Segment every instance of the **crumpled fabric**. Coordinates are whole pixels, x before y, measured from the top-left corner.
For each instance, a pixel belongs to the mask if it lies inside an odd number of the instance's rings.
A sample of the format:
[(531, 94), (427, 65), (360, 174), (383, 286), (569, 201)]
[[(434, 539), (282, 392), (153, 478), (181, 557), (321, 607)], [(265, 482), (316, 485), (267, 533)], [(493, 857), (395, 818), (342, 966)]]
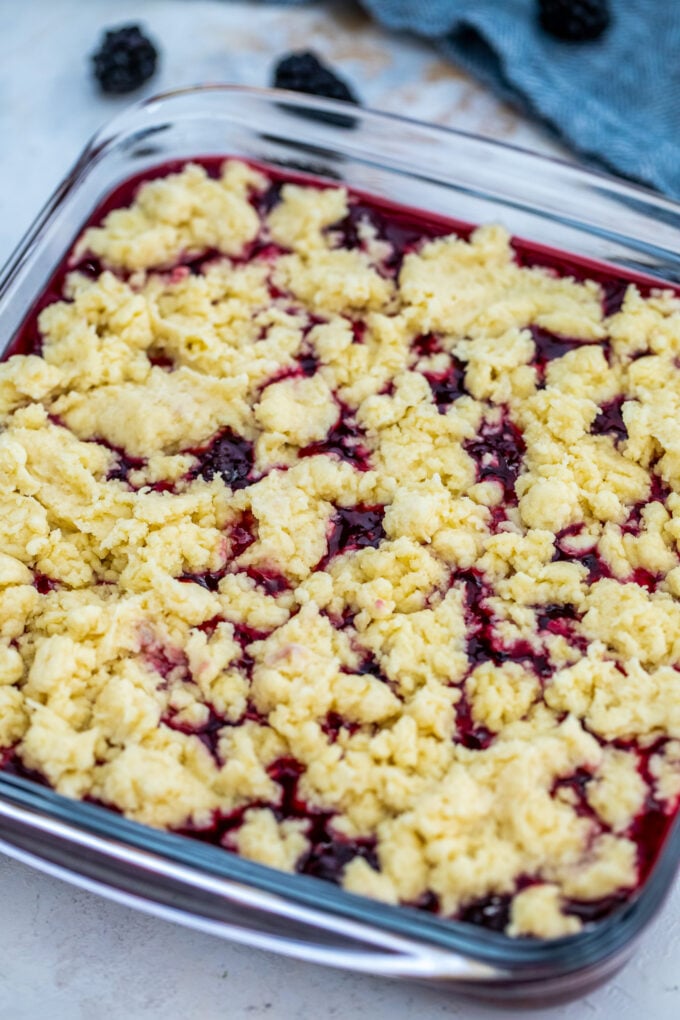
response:
[[(610, 0), (612, 23), (600, 39), (581, 43), (559, 41), (544, 33), (537, 22), (537, 0), (361, 0), (365, 9), (382, 25), (393, 30), (408, 31), (431, 41), (444, 55), (490, 87), (499, 96), (549, 124), (565, 142), (584, 157), (680, 199), (680, 3), (675, 0)], [(279, 3), (298, 3), (310, 0), (274, 0)]]

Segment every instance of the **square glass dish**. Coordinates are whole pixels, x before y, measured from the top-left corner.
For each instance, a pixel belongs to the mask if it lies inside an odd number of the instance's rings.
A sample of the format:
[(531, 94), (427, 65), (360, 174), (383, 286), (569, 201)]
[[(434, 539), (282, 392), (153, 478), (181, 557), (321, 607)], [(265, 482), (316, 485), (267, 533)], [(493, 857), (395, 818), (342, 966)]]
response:
[[(680, 206), (621, 182), (483, 139), (325, 101), (262, 90), (221, 86), (182, 90), (154, 98), (126, 112), (96, 136), (22, 242), (0, 279), (0, 314), (4, 353), (10, 352), (23, 323), (93, 212), (122, 183), (158, 167), (194, 158), (237, 157), (293, 175), (300, 173), (434, 216), (472, 224), (498, 222), (528, 243), (535, 262), (543, 251), (548, 265), (561, 250), (594, 275), (607, 263), (614, 273), (647, 285), (680, 283)], [(150, 829), (93, 804), (68, 799), (30, 779), (0, 771), (0, 847), (9, 854), (59, 876), (162, 916), (249, 944), (309, 960), (371, 973), (451, 984), (467, 994), (505, 999), (577, 994), (610, 975), (626, 958), (671, 886), (680, 854), (680, 821), (676, 818), (643, 885), (619, 909), (576, 934), (546, 941), (519, 939), (410, 908), (374, 902), (308, 876), (285, 874), (183, 836)]]

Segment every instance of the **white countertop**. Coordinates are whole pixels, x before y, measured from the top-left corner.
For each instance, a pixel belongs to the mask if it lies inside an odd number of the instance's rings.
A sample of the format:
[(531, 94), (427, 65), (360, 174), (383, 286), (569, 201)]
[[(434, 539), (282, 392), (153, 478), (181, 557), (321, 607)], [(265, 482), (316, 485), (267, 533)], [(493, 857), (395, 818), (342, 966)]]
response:
[[(441, 59), (424, 44), (378, 30), (350, 3), (289, 9), (211, 0), (103, 0), (87, 3), (82, 0), (0, 0), (0, 263), (7, 256), (94, 130), (130, 101), (99, 97), (90, 78), (87, 58), (103, 29), (139, 20), (139, 13), (163, 51), (160, 73), (138, 96), (174, 86), (212, 80), (266, 85), (273, 59), (290, 50), (309, 46), (341, 67), (368, 105), (496, 137), (550, 153), (561, 152), (546, 132), (522, 119)], [(494, 1008), (474, 1005), (443, 993), (332, 971), (240, 947), (133, 912), (0, 857), (0, 1020), (158, 1020), (266, 1017), (275, 1020), (370, 1017), (374, 1020), (449, 1017), (486, 1020), (502, 1015)], [(572, 1004), (531, 1013), (534, 1020), (638, 1020), (647, 1014), (655, 1020), (674, 1020), (680, 1013), (680, 884), (665, 909), (647, 933), (630, 964), (605, 987)]]

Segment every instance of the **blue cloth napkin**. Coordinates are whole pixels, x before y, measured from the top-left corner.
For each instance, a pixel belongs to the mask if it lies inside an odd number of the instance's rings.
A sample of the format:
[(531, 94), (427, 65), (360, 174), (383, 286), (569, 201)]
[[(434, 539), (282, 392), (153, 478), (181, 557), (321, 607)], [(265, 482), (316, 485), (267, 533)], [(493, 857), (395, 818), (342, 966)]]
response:
[[(497, 94), (549, 123), (567, 143), (585, 156), (680, 199), (680, 2), (676, 0), (611, 0), (612, 24), (599, 40), (584, 43), (562, 42), (544, 33), (538, 25), (535, 0), (362, 0), (363, 5), (378, 22), (391, 29), (409, 31), (432, 41), (444, 55), (490, 86)], [(294, 4), (301, 0), (277, 0)]]

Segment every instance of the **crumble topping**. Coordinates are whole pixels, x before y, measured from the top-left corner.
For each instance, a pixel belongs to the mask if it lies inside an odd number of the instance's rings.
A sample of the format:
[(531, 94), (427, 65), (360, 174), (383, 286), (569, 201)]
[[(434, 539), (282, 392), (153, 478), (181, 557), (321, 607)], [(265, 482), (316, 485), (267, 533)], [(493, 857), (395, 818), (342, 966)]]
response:
[(43, 308), (21, 351), (0, 365), (0, 766), (47, 782), (62, 794), (99, 801), (143, 823), (198, 835), (264, 864), (340, 882), (350, 892), (423, 908), (520, 936), (568, 935), (622, 901), (643, 881), (680, 800), (680, 302), (674, 294), (531, 262), (496, 225), (447, 235), (336, 188), (287, 182), (233, 159), (216, 169), (193, 164), (143, 184), (77, 240), (59, 297)]

